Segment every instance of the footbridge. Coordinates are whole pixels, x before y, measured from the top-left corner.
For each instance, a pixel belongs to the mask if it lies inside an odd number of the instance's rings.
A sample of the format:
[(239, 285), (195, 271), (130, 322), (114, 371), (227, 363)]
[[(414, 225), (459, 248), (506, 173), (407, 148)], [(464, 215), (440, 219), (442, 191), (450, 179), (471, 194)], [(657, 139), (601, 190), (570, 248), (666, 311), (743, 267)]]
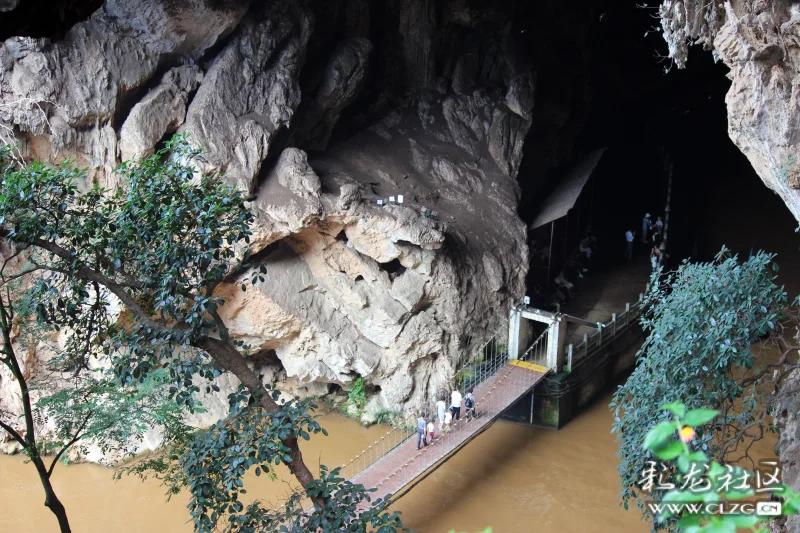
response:
[[(343, 476), (368, 488), (376, 488), (375, 497), (400, 497), (489, 427), (513, 405), (527, 397), (531, 398), (531, 422), (533, 418), (532, 390), (549, 376), (570, 371), (590, 359), (603, 357), (606, 347), (612, 346), (615, 337), (623, 334), (635, 324), (641, 308), (642, 299), (640, 294), (637, 302), (627, 304), (608, 320), (595, 322), (563, 313), (553, 313), (522, 305), (512, 307), (507, 321), (473, 351), (466, 365), (455, 375), (455, 383), (462, 392), (473, 387), (477, 405), (475, 418), (454, 420), (449, 430), (440, 431), (437, 422), (434, 440), (421, 448), (417, 449), (416, 414), (396, 423), (389, 431), (341, 468)], [(532, 341), (525, 342), (525, 332), (537, 332)], [(436, 408), (432, 403), (425, 411), (435, 417)], [(534, 323), (523, 327), (526, 320)]]

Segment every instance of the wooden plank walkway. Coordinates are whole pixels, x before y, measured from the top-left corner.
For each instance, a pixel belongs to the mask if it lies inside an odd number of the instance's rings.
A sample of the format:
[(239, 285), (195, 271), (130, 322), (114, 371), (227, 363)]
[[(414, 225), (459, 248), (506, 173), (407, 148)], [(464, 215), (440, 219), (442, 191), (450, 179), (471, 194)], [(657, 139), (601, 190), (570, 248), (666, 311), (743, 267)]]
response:
[(547, 368), (530, 363), (519, 361), (513, 361), (500, 369), (496, 374), (477, 386), (474, 393), (477, 400), (477, 409), (478, 417), (468, 422), (462, 415), (461, 420), (453, 424), (450, 431), (441, 435), (437, 432), (434, 441), (417, 451), (417, 438), (415, 434), (354, 477), (352, 481), (378, 490), (371, 496), (384, 498), (390, 494), (396, 499), (434, 470), (453, 454), (487, 428), (508, 408), (534, 387), (548, 372)]

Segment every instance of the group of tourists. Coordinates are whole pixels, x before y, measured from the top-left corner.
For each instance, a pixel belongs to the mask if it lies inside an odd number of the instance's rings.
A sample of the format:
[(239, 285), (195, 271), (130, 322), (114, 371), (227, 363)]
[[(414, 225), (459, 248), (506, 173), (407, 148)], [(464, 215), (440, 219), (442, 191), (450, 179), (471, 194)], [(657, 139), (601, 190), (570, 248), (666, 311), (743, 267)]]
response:
[[(663, 238), (664, 228), (664, 223), (661, 216), (657, 216), (657, 220), (654, 223), (650, 213), (646, 213), (642, 221), (642, 227), (641, 242), (646, 245), (650, 246), (649, 256), (652, 272), (656, 272), (658, 268), (662, 267), (668, 257), (666, 240)], [(629, 229), (625, 234), (626, 245), (625, 248), (625, 260), (631, 261), (633, 254), (633, 248), (636, 232)]]
[(584, 278), (584, 274), (588, 273), (591, 259), (595, 253), (597, 245), (596, 239), (591, 232), (587, 231), (581, 239), (577, 247), (568, 257), (562, 269), (554, 279), (555, 289), (553, 290), (550, 304), (553, 306), (556, 304), (562, 305), (566, 303), (567, 297), (572, 297), (573, 293), (574, 283), (569, 279), (580, 279)]
[[(474, 389), (470, 387), (464, 397), (456, 387), (450, 394), (450, 402), (449, 409), (446, 399), (446, 395), (442, 395), (436, 403), (436, 417), (438, 421), (438, 430), (440, 434), (450, 431), (453, 424), (460, 420), (462, 403), (465, 408), (465, 417), (468, 422), (476, 416), (477, 404), (474, 395)], [(420, 412), (417, 421), (417, 449), (421, 449), (423, 445), (426, 446), (435, 439), (436, 427), (433, 421), (426, 412)]]

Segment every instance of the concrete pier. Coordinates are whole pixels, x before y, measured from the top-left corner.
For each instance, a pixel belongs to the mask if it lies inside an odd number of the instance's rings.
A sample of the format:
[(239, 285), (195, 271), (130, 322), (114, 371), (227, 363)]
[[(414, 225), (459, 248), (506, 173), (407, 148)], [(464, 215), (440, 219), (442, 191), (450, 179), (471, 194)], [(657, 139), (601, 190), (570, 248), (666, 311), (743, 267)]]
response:
[[(650, 266), (644, 250), (640, 250), (631, 263), (608, 262), (595, 265), (585, 278), (577, 280), (574, 297), (563, 310), (566, 319), (563, 349), (559, 357), (559, 372), (549, 375), (529, 394), (516, 403), (502, 416), (506, 419), (556, 429), (564, 426), (598, 395), (631, 370), (635, 364), (636, 349), (644, 338), (637, 317), (625, 322), (626, 303), (629, 308), (637, 303), (649, 280)], [(569, 349), (575, 351), (585, 338), (589, 338), (598, 333), (597, 323), (608, 325), (599, 337), (594, 337), (594, 343), (601, 343), (588, 358), (581, 358), (582, 353), (572, 353), (573, 367), (569, 366)], [(615, 324), (608, 324), (615, 316), (624, 318)], [(617, 331), (618, 335), (612, 335), (611, 328)]]

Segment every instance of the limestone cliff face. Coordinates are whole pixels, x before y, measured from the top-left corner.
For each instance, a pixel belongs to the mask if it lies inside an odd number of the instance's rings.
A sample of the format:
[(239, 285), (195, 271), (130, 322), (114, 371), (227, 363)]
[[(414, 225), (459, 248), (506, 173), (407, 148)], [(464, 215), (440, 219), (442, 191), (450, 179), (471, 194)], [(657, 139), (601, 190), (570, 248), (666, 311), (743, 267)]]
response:
[[(180, 130), (205, 151), (205, 170), (221, 170), (229, 182), (254, 194), (254, 256), (269, 267), (265, 282), (245, 294), (235, 285), (220, 288), (227, 301), (223, 311), (232, 333), (254, 347), (253, 362), (264, 377), (290, 393), (321, 395), (363, 376), (370, 396), (370, 411), (416, 408), (448, 385), (456, 364), (476, 341), (499, 326), (512, 302), (522, 298), (528, 262), (525, 227), (516, 213), (520, 193), (516, 179), (527, 134), (535, 117), (535, 71), (514, 52), (509, 24), (492, 10), (462, 1), (407, 0), (382, 8), (360, 0), (325, 2), (275, 1), (266, 3), (156, 0), (110, 1), (58, 41), (15, 37), (0, 44), (0, 136), (19, 145), (18, 157), (56, 162), (69, 155), (88, 168), (90, 180), (112, 188), (116, 183), (112, 170), (121, 160), (151, 154), (165, 136)], [(0, 375), (0, 403), (12, 411), (19, 408), (6, 375)], [(225, 411), (224, 395), (208, 399), (212, 417)], [(376, 200), (400, 194), (403, 204), (380, 207)], [(32, 357), (27, 371), (35, 375), (42, 362)], [(36, 351), (37, 340), (17, 340)], [(437, 217), (425, 216), (422, 208), (439, 213)]]
[[(775, 424), (780, 432), (780, 438), (775, 451), (781, 462), (783, 482), (791, 486), (796, 490), (800, 487), (800, 425), (798, 425), (798, 413), (800, 413), (800, 393), (797, 388), (800, 384), (800, 373), (795, 371), (785, 382), (775, 410)], [(771, 529), (774, 533), (792, 533), (800, 531), (800, 518), (796, 515), (773, 522)]]
[(796, 218), (800, 221), (800, 155), (798, 151), (800, 139), (800, 8), (795, 1), (732, 0), (701, 4), (679, 0), (665, 0), (660, 7), (662, 26), (670, 55), (679, 67), (685, 66), (688, 54), (688, 46), (694, 42), (710, 50), (730, 68), (731, 87), (726, 97), (729, 136), (748, 159), (765, 184), (782, 198)]

